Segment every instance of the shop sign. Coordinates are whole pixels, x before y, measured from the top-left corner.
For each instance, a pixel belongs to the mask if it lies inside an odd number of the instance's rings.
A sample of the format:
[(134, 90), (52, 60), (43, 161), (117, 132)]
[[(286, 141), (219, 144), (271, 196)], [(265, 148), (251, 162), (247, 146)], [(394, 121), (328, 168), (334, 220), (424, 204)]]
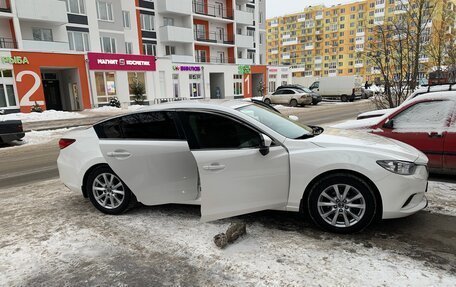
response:
[(249, 65), (239, 65), (238, 68), (238, 73), (242, 75), (249, 74), (251, 73), (251, 69)]
[(173, 71), (186, 71), (195, 72), (199, 72), (201, 71), (201, 67), (199, 66), (173, 66)]
[(156, 71), (156, 65), (154, 56), (142, 55), (131, 55), (99, 53), (88, 53), (89, 67), (90, 70), (109, 70), (118, 71), (116, 70), (125, 71)]
[(18, 56), (12, 57), (7, 56), (9, 57), (1, 57), (1, 62), (4, 64), (17, 64), (22, 65), (29, 64), (27, 57), (22, 57)]
[(269, 72), (274, 73), (275, 73), (279, 70), (275, 68), (271, 68), (270, 67)]

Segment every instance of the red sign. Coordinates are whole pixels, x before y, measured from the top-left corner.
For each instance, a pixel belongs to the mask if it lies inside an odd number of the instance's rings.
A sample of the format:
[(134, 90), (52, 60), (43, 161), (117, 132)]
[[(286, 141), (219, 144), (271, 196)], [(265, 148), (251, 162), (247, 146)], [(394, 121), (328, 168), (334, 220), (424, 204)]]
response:
[(109, 70), (132, 71), (156, 71), (156, 65), (154, 56), (142, 55), (118, 54), (100, 53), (88, 53), (89, 67), (90, 70)]

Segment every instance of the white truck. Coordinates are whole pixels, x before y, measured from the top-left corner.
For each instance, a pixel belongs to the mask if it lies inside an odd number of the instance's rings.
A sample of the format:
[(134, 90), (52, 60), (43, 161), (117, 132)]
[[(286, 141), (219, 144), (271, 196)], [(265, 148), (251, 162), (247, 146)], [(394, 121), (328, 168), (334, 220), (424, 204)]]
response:
[(313, 83), (309, 88), (313, 91), (319, 94), (324, 98), (335, 99), (339, 99), (343, 102), (352, 101), (356, 98), (361, 98), (362, 92), (363, 78), (356, 76), (336, 76), (332, 77), (323, 77)]

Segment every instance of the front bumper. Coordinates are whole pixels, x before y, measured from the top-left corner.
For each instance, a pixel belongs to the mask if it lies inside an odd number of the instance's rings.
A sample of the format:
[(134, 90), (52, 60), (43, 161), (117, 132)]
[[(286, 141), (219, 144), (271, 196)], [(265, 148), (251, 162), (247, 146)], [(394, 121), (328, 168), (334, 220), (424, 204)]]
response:
[(427, 199), (424, 193), (427, 191), (428, 177), (428, 172), (425, 166), (418, 166), (418, 167), (414, 175), (408, 176), (404, 176), (392, 173), (388, 176), (381, 180), (376, 182), (377, 187), (379, 190), (382, 198), (383, 208), (383, 213), (382, 218), (385, 219), (406, 217), (415, 213), (423, 209), (427, 206)]
[(302, 105), (305, 104), (303, 105), (308, 105), (312, 103), (312, 97), (307, 97), (305, 98), (299, 98), (297, 99), (298, 103), (298, 104)]

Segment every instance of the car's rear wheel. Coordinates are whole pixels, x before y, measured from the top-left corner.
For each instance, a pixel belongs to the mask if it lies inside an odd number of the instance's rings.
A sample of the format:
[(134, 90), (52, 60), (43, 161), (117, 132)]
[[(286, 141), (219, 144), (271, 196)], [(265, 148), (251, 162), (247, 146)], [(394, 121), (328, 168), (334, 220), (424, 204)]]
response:
[(271, 100), (267, 98), (268, 99), (264, 99), (264, 103), (265, 103), (269, 105), (271, 105)]
[(95, 207), (103, 213), (116, 215), (124, 212), (128, 208), (132, 198), (132, 193), (122, 180), (107, 166), (101, 166), (96, 168), (89, 174), (86, 188), (90, 200)]
[(290, 101), (290, 105), (291, 107), (295, 107), (299, 104), (298, 103), (296, 99), (291, 99)]
[(348, 99), (346, 95), (342, 95), (341, 98), (341, 102), (347, 102), (348, 100)]
[(307, 206), (310, 216), (315, 224), (331, 232), (344, 233), (349, 233), (361, 231), (365, 228), (373, 221), (376, 211), (376, 200), (372, 188), (362, 179), (354, 175), (341, 173), (327, 176), (317, 182), (311, 189), (308, 197)]

